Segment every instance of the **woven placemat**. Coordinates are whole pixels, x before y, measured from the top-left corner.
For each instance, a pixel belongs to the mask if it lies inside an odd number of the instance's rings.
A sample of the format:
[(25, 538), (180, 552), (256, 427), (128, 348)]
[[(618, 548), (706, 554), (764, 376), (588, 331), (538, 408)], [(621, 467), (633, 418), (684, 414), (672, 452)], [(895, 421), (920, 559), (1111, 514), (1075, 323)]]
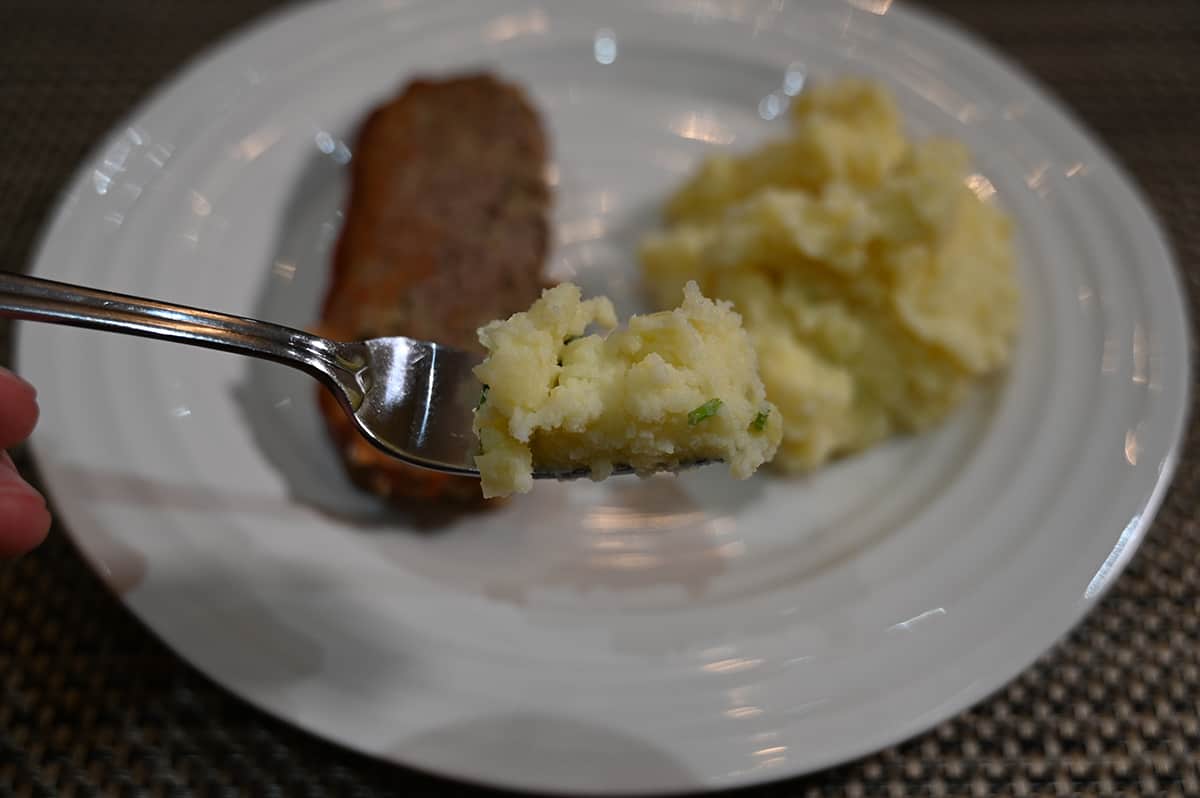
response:
[[(199, 675), (160, 644), (104, 588), (57, 529), (38, 553), (0, 568), (0, 796), (350, 795), (475, 794), (486, 792), (377, 762), (324, 743), (248, 707)], [(1175, 484), (1142, 548), (1102, 605), (1069, 638), (992, 699), (917, 739), (843, 768), (746, 792), (763, 796), (1114, 795), (1200, 796), (1200, 536), (1196, 508), (1200, 459), (1197, 418)], [(95, 139), (162, 77), (219, 36), (272, 5), (262, 0), (209, 0), (201, 2), (5, 0), (0, 17), (0, 269), (21, 270), (56, 193)], [(1200, 3), (1195, 0), (1066, 0), (1046, 6), (1032, 0), (943, 1), (936, 4), (1032, 71), (1095, 129), (1139, 181), (1169, 228), (1193, 303), (1200, 295)]]

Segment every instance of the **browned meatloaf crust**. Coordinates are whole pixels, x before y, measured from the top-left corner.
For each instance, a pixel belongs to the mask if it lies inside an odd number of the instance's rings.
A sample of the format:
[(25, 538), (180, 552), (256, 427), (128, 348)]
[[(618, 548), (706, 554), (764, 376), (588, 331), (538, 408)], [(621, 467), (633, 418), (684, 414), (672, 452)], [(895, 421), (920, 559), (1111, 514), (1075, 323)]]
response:
[[(551, 197), (544, 178), (547, 145), (538, 115), (519, 89), (484, 74), (441, 80), (415, 80), (397, 97), (374, 110), (362, 126), (354, 150), (350, 196), (320, 325), (323, 334), (343, 341), (402, 334), (481, 352), (475, 330), (487, 322), (527, 308), (543, 288), (541, 270), (548, 243), (547, 213)], [(384, 455), (365, 441), (326, 391), (322, 392), (321, 409), (354, 482), (373, 492), (394, 499), (441, 499), (460, 502), (482, 502), (478, 481), (412, 468)]]

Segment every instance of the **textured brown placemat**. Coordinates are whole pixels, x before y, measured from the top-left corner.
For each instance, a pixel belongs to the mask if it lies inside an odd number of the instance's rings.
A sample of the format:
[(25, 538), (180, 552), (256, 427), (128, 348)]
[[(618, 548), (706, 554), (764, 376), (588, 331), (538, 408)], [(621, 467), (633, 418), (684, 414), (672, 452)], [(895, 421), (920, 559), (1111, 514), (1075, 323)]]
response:
[[(56, 529), (47, 545), (30, 557), (0, 567), (0, 796), (321, 795), (367, 796), (486, 793), (357, 756), (288, 727), (232, 698), (166, 650), (106, 591)], [(921, 738), (844, 768), (747, 792), (777, 796), (1034, 795), (1200, 795), (1200, 537), (1196, 509), (1200, 448), (1189, 444), (1174, 487), (1144, 545), (1102, 605), (1073, 635), (997, 696)], [(264, 0), (212, 0), (204, 2), (5, 0), (0, 8), (0, 269), (21, 270), (56, 192), (94, 140), (166, 73), (228, 30), (272, 5)], [(1130, 168), (1168, 225), (1193, 302), (1200, 290), (1200, 0), (1065, 0), (1045, 7), (1031, 0), (942, 1), (936, 4), (1025, 65), (1079, 113)], [(1188, 443), (1195, 444), (1200, 426), (1193, 422)]]

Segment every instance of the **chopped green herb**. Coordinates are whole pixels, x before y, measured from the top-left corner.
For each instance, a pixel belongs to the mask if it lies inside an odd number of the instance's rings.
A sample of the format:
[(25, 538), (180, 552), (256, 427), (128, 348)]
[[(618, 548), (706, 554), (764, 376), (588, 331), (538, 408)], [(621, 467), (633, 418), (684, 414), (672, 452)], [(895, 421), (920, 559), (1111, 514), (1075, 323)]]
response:
[(490, 386), (484, 383), (481, 393), (477, 407), (482, 407), (486, 402)]
[(760, 411), (754, 418), (749, 427), (752, 431), (759, 432), (764, 430), (768, 419), (769, 411)]
[(702, 421), (715, 415), (723, 403), (719, 398), (713, 398), (688, 413), (688, 422), (689, 426), (694, 426)]

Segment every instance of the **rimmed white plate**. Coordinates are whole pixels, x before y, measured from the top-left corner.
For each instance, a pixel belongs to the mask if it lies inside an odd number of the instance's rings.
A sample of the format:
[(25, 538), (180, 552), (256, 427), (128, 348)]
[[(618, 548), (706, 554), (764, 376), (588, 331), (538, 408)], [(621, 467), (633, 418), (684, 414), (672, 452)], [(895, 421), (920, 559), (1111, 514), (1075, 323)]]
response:
[(543, 111), (554, 140), (558, 198), (553, 274), (611, 294), (625, 313), (640, 308), (632, 246), (666, 192), (712, 147), (746, 148), (781, 128), (775, 116), (806, 79), (853, 71), (891, 85), (915, 133), (956, 135), (975, 151), (984, 189), (1013, 214), (1019, 235), (1025, 319), (1012, 372), (982, 392), (943, 429), (835, 466), (808, 480), (727, 481), (718, 468), (671, 479), (545, 486), (491, 516), (455, 520), (395, 517), (349, 488), (316, 418), (311, 382), (285, 369), (201, 350), (48, 326), (21, 327), (18, 366), (40, 389), (44, 415), (34, 448), (59, 513), (84, 554), (150, 628), (211, 678), (269, 712), (351, 748), (440, 773), (514, 788), (619, 793), (726, 787), (793, 775), (858, 756), (922, 730), (982, 698), (1019, 672), (1093, 606), (1137, 546), (1170, 477), (1187, 405), (1188, 343), (1183, 305), (1163, 236), (1122, 173), (1049, 97), (993, 55), (944, 25), (886, 0), (792, 4), (746, 0), (378, 2), (308, 6), (269, 18), (207, 55), (151, 98), (102, 144), (73, 181), (41, 245), (34, 274), (303, 325), (313, 320), (337, 228), (354, 127), (368, 108), (414, 74), (485, 67), (526, 85)]

